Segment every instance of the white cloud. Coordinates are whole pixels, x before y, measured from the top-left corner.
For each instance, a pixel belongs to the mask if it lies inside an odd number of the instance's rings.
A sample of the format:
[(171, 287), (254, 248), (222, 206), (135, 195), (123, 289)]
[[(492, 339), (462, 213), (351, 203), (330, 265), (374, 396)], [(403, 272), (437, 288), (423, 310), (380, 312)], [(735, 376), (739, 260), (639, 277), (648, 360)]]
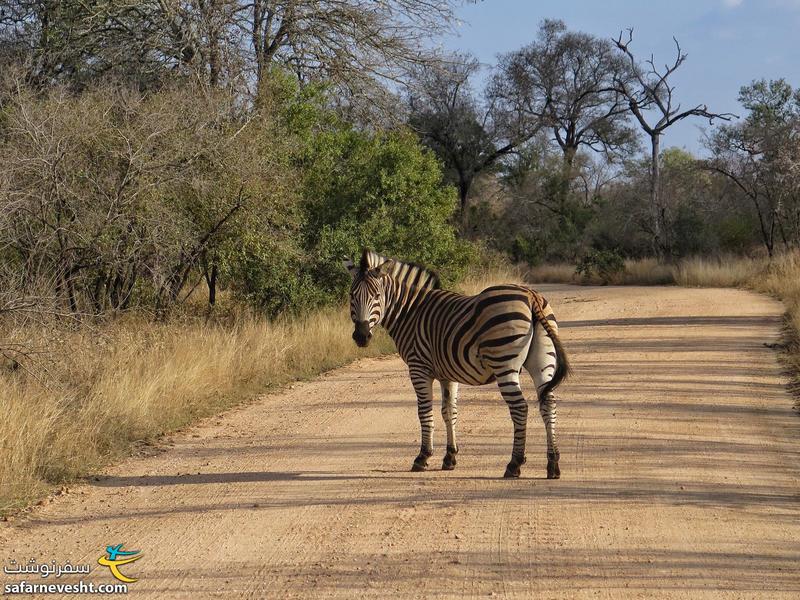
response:
[(742, 5), (744, 0), (722, 0), (723, 5), (728, 8), (734, 8), (738, 7)]

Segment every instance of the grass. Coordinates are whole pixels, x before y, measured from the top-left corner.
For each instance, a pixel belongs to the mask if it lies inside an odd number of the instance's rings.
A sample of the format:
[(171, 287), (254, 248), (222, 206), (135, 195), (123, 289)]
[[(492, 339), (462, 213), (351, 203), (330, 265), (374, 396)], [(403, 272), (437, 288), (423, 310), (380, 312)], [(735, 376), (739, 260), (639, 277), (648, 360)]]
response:
[(273, 386), (314, 375), (361, 357), (393, 352), (389, 336), (379, 336), (366, 350), (357, 348), (351, 339), (352, 327), (346, 310), (320, 310), (303, 318), (272, 322), (251, 316), (240, 317), (234, 326), (187, 323), (158, 324), (140, 317), (128, 317), (100, 327), (75, 330), (52, 326), (35, 331), (4, 332), (4, 339), (47, 348), (46, 354), (34, 360), (38, 376), (5, 365), (0, 374), (0, 449), (0, 512), (6, 513), (23, 506), (57, 486), (77, 479), (128, 453), (135, 442), (150, 439), (227, 408)]
[(457, 290), (462, 293), (469, 295), (474, 295), (490, 286), (506, 283), (520, 283), (525, 282), (526, 270), (520, 266), (508, 265), (500, 265), (489, 268), (476, 271), (469, 276), (458, 286)]
[(643, 285), (665, 285), (673, 282), (674, 278), (674, 272), (673, 268), (659, 263), (656, 259), (650, 258), (635, 260), (626, 260), (624, 270), (618, 283), (624, 285), (630, 285), (634, 284)]
[(741, 257), (702, 258), (696, 257), (683, 260), (672, 268), (674, 283), (687, 287), (752, 287), (751, 283), (757, 280), (768, 267), (768, 263), (766, 260)]
[(662, 285), (674, 283), (672, 268), (660, 264), (654, 259), (641, 259), (639, 260), (626, 260), (624, 270), (610, 275), (606, 280), (596, 275), (588, 277), (577, 275), (575, 266), (567, 263), (561, 263), (542, 265), (531, 268), (528, 272), (527, 276), (530, 281), (541, 283), (607, 284), (618, 285)]
[(580, 283), (579, 277), (576, 273), (576, 269), (574, 265), (563, 263), (553, 263), (535, 266), (531, 268), (528, 273), (528, 279), (533, 282), (540, 283)]
[(663, 264), (652, 258), (625, 260), (623, 270), (609, 275), (603, 278), (596, 274), (587, 277), (576, 274), (575, 266), (563, 263), (537, 266), (530, 269), (527, 274), (528, 280), (539, 283), (556, 283), (630, 285), (678, 285), (686, 287), (747, 287), (749, 283), (767, 268), (768, 262), (764, 259), (754, 259), (743, 257), (723, 256), (714, 258), (695, 257), (684, 259), (674, 264)]
[(793, 388), (796, 394), (800, 391), (800, 253), (795, 252), (783, 255), (775, 259), (757, 277), (753, 277), (748, 283), (748, 287), (757, 291), (775, 296), (782, 300), (786, 308), (785, 318), (785, 350), (783, 357), (787, 367), (792, 375), (793, 381)]

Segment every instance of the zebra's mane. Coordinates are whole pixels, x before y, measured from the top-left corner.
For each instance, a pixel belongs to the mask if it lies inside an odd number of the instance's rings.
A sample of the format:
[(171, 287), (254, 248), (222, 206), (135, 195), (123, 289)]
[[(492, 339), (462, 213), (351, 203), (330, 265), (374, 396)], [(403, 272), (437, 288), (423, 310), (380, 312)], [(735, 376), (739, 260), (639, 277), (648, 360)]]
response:
[(428, 289), (441, 289), (441, 284), (438, 274), (422, 265), (415, 263), (402, 261), (381, 255), (369, 249), (365, 248), (363, 251), (360, 264), (360, 268), (362, 272), (376, 268), (389, 260), (394, 260), (394, 267), (389, 275), (402, 283)]

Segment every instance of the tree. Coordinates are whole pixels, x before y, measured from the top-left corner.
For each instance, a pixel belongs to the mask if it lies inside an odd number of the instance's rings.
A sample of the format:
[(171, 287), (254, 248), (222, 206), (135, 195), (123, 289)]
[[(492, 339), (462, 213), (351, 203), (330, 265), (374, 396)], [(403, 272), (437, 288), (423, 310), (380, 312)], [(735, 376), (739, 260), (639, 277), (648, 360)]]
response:
[(582, 147), (609, 153), (630, 147), (635, 141), (627, 121), (628, 107), (614, 82), (627, 76), (626, 64), (615, 53), (610, 43), (586, 33), (568, 31), (564, 23), (557, 20), (544, 20), (540, 26), (536, 42), (502, 57), (491, 87), (491, 95), (505, 114), (507, 121), (518, 123), (532, 133), (541, 127), (550, 129), (563, 154), (566, 178), (570, 181), (576, 153)]
[[(627, 40), (623, 40), (622, 32), (614, 42), (618, 50), (625, 56), (629, 63), (629, 67), (622, 76), (615, 76), (614, 84), (627, 102), (629, 108), (643, 130), (650, 138), (651, 150), (650, 203), (652, 212), (653, 246), (656, 255), (660, 258), (671, 255), (671, 249), (668, 242), (669, 236), (665, 235), (666, 219), (666, 208), (660, 197), (659, 187), (660, 173), (660, 145), (661, 137), (667, 129), (676, 123), (689, 117), (702, 117), (708, 119), (711, 124), (715, 118), (728, 120), (735, 115), (728, 113), (712, 113), (704, 103), (687, 110), (681, 110), (681, 104), (675, 104), (674, 93), (675, 89), (668, 80), (685, 61), (688, 56), (681, 51), (680, 44), (675, 40), (677, 54), (674, 62), (660, 70), (656, 67), (653, 57), (646, 61), (645, 66), (637, 62), (630, 48), (633, 38), (633, 30), (629, 28)], [(651, 111), (655, 113), (655, 121), (648, 121), (648, 115)]]
[(227, 2), (223, 0), (199, 0), (187, 2), (176, 0), (147, 0), (142, 2), (107, 0), (6, 0), (0, 2), (0, 44), (7, 49), (5, 54), (26, 64), (28, 82), (39, 88), (67, 81), (71, 87), (80, 89), (95, 80), (111, 76), (140, 88), (155, 88), (178, 74), (201, 74), (215, 81), (220, 80), (221, 15)]
[(480, 69), (480, 65), (474, 58), (467, 56), (454, 56), (443, 68), (417, 70), (408, 98), (410, 111), (409, 125), (420, 137), (425, 145), (432, 149), (443, 162), (446, 176), (457, 188), (462, 219), (466, 218), (469, 193), (475, 178), (495, 165), (498, 160), (512, 152), (518, 144), (530, 137), (530, 133), (514, 132), (502, 127), (494, 118), (494, 104), (481, 106), (475, 97), (469, 81)]
[(457, 0), (434, 2), (419, 0), (256, 0), (238, 3), (236, 23), (250, 32), (257, 82), (262, 82), (265, 73), (273, 63), (288, 65), (303, 79), (327, 79), (344, 88), (355, 98), (365, 100), (363, 95), (374, 88), (374, 80), (398, 80), (409, 74), (410, 70), (422, 64), (429, 65), (436, 62), (434, 53), (426, 49), (429, 38), (448, 29), (454, 18), (452, 10)]
[(591, 173), (594, 166), (584, 155), (579, 156), (572, 168), (581, 189), (569, 190), (564, 186), (564, 160), (561, 151), (541, 135), (524, 144), (503, 166), (502, 180), (508, 199), (505, 208), (503, 229), (513, 235), (510, 250), (513, 257), (533, 263), (546, 258), (574, 259), (580, 254), (584, 230), (594, 215), (595, 197), (587, 188), (603, 186), (603, 176), (598, 173)]
[(708, 143), (714, 157), (703, 164), (707, 169), (722, 175), (750, 200), (755, 210), (763, 243), (769, 255), (773, 256), (776, 241), (782, 241), (785, 247), (796, 247), (800, 241), (800, 128), (800, 90), (794, 90), (784, 79), (770, 81), (760, 80), (742, 88), (738, 97), (749, 113), (741, 123), (721, 127)]
[(221, 247), (230, 235), (241, 239), (243, 230), (255, 236), (274, 239), (292, 230), (297, 237), (296, 198), (289, 191), (290, 174), (288, 137), (268, 114), (242, 118), (233, 99), (216, 89), (203, 87), (141, 95), (124, 88), (108, 86), (75, 96), (58, 87), (41, 96), (21, 87), (4, 109), (5, 131), (0, 147), (4, 160), (0, 168), (0, 243), (6, 260), (23, 284), (20, 289), (52, 287), (59, 302), (69, 313), (97, 313), (122, 310), (137, 304), (163, 309), (176, 303), (191, 273), (200, 265), (207, 252)]
[(356, 255), (364, 246), (381, 249), (387, 254), (422, 263), (436, 268), (447, 284), (453, 283), (463, 274), (470, 257), (471, 245), (457, 237), (451, 218), (457, 203), (453, 188), (445, 183), (436, 157), (421, 145), (416, 136), (407, 131), (370, 133), (343, 126), (316, 137), (305, 171), (304, 188), (308, 224), (306, 231), (309, 254), (318, 257), (320, 273), (315, 279), (338, 295), (350, 282), (341, 269), (339, 257)]
[(376, 104), (390, 95), (381, 83), (403, 79), (417, 66), (437, 64), (436, 54), (428, 49), (427, 40), (449, 29), (454, 19), (453, 9), (461, 0), (291, 0), (77, 0), (0, 0), (0, 60), (23, 60), (27, 63), (30, 82), (40, 87), (67, 81), (74, 87), (111, 75), (141, 88), (152, 89), (174, 80), (176, 75), (193, 76), (213, 85), (245, 87), (257, 98), (268, 90), (267, 80), (273, 67), (288, 69), (302, 82), (326, 81), (346, 95), (350, 104)]

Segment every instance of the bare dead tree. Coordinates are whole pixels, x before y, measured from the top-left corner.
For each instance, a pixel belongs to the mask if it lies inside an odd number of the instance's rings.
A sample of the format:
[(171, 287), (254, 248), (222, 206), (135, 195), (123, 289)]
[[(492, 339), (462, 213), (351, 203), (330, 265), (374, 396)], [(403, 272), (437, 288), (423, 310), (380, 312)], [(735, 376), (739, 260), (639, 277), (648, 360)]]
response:
[[(713, 123), (714, 119), (729, 120), (737, 116), (731, 113), (713, 113), (703, 103), (684, 111), (675, 98), (675, 86), (670, 84), (669, 79), (685, 61), (688, 55), (683, 52), (677, 39), (673, 38), (676, 48), (676, 56), (672, 64), (665, 64), (663, 69), (658, 68), (652, 55), (643, 65), (637, 61), (630, 48), (633, 38), (633, 29), (627, 29), (627, 40), (623, 32), (613, 41), (618, 50), (628, 59), (630, 68), (624, 77), (616, 77), (614, 84), (627, 100), (628, 106), (643, 130), (650, 137), (651, 151), (650, 202), (652, 212), (653, 242), (654, 250), (659, 258), (670, 255), (669, 239), (665, 234), (666, 208), (660, 197), (659, 190), (660, 168), (660, 145), (661, 137), (667, 129), (679, 121), (691, 117), (702, 117)], [(647, 118), (651, 113), (655, 113), (655, 120), (651, 121)]]

